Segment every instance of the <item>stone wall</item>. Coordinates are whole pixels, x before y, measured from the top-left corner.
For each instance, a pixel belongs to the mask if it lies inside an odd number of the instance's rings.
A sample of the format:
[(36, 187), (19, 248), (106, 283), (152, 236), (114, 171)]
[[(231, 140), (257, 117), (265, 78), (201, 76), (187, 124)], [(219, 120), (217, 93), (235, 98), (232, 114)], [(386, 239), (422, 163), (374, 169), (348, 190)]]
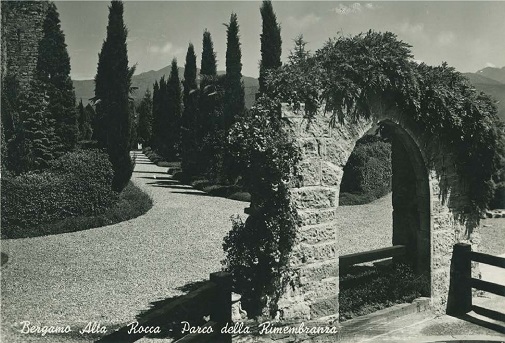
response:
[(407, 246), (407, 258), (413, 265), (418, 273), (428, 274), (431, 281), (431, 296), (433, 308), (439, 312), (445, 311), (449, 286), (450, 261), (453, 245), (461, 241), (478, 242), (475, 218), (468, 213), (468, 199), (458, 176), (454, 159), (441, 147), (433, 147), (434, 142), (422, 133), (407, 117), (377, 100), (372, 118), (342, 123), (331, 129), (329, 115), (320, 113), (310, 121), (303, 117), (303, 109), (296, 113), (287, 106), (283, 106), (283, 115), (290, 123), (287, 127), (298, 141), (303, 157), (299, 167), (299, 177), (291, 183), (292, 200), (301, 219), (301, 226), (298, 231), (296, 244), (291, 257), (291, 267), (295, 275), (295, 282), (286, 292), (279, 304), (281, 318), (293, 320), (315, 319), (330, 316), (334, 318), (338, 316), (339, 270), (338, 234), (336, 227), (340, 183), (343, 175), (343, 169), (358, 139), (379, 122), (385, 122), (394, 129), (394, 139), (392, 144), (393, 184), (393, 244), (403, 244)]
[(2, 78), (6, 71), (17, 78), (21, 89), (27, 87), (32, 79), (36, 68), (38, 55), (38, 45), (43, 33), (43, 24), (48, 6), (48, 1), (1, 1), (2, 17)]

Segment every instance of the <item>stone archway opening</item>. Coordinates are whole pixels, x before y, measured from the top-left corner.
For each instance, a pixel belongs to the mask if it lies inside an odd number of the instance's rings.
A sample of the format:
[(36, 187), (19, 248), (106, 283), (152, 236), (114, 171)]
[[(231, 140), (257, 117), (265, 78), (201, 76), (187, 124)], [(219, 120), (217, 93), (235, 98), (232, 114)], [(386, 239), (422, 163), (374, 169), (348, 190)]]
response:
[[(340, 185), (339, 204), (336, 210), (336, 227), (337, 251), (340, 260), (339, 287), (340, 319), (344, 320), (349, 318), (349, 311), (360, 314), (367, 314), (367, 300), (359, 301), (348, 297), (358, 295), (368, 298), (371, 292), (378, 294), (384, 294), (398, 287), (403, 289), (393, 292), (398, 294), (398, 299), (386, 299), (401, 302), (403, 297), (409, 299), (413, 293), (426, 297), (431, 297), (430, 282), (431, 251), (430, 224), (430, 197), (428, 172), (420, 150), (408, 132), (399, 125), (390, 120), (383, 120), (379, 125), (381, 134), (377, 135), (375, 129), (370, 130), (355, 142), (354, 148), (344, 168)], [(378, 250), (384, 250), (389, 248), (399, 248), (404, 254), (390, 258), (375, 258), (373, 252)], [(350, 266), (347, 262), (351, 256), (365, 259), (369, 255), (373, 259), (364, 263)], [(379, 284), (383, 289), (370, 289)], [(384, 301), (378, 296), (374, 301)]]

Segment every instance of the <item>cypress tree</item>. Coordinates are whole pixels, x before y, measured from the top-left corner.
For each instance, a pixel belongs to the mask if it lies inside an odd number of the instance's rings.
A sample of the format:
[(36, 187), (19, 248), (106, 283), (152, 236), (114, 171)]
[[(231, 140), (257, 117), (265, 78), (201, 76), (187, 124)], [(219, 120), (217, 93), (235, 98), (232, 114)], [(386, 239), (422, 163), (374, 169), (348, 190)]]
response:
[(198, 111), (197, 99), (198, 95), (198, 88), (196, 79), (197, 73), (196, 57), (193, 44), (190, 43), (187, 50), (184, 73), (183, 88), (183, 102), (184, 106), (183, 110), (181, 126), (181, 166), (185, 174), (189, 175), (190, 174), (196, 172), (197, 133), (199, 132), (197, 125)]
[(210, 32), (206, 29), (203, 34), (203, 42), (201, 66), (200, 73), (201, 75), (216, 76), (217, 72), (216, 55), (214, 51), (213, 44)]
[(197, 83), (196, 79), (197, 73), (196, 57), (193, 44), (189, 42), (189, 44), (186, 56), (184, 74), (184, 78), (183, 82), (184, 90), (183, 96), (184, 106), (186, 107), (188, 106), (187, 102), (189, 101), (189, 95), (191, 91), (197, 88)]
[(92, 132), (91, 129), (91, 113), (83, 106), (82, 99), (81, 99), (78, 106), (77, 107), (78, 118), (79, 132), (79, 139), (82, 140), (89, 140), (91, 137)]
[(182, 111), (181, 84), (178, 73), (177, 59), (173, 58), (171, 65), (171, 70), (170, 75), (167, 81), (168, 124), (170, 131), (166, 134), (167, 140), (167, 146), (168, 150), (167, 157), (172, 160), (176, 159), (180, 156), (181, 134), (181, 121)]
[(234, 123), (236, 116), (240, 114), (244, 109), (245, 105), (244, 94), (244, 86), (242, 80), (242, 74), (241, 51), (239, 37), (239, 27), (236, 13), (231, 13), (230, 22), (227, 26), (227, 40), (226, 63), (226, 77), (224, 101), (224, 125), (226, 131)]
[(20, 104), (20, 112), (21, 126), (19, 132), (16, 136), (16, 142), (18, 155), (16, 156), (17, 162), (15, 171), (19, 173), (34, 170), (39, 170), (47, 167), (49, 161), (55, 157), (54, 150), (56, 139), (54, 132), (54, 120), (50, 119), (48, 113), (48, 96), (44, 94), (45, 85), (36, 79), (31, 84), (28, 90), (21, 95)]
[(167, 83), (164, 76), (160, 79), (159, 85), (158, 100), (159, 105), (158, 110), (158, 120), (156, 130), (156, 142), (157, 147), (156, 151), (161, 155), (166, 158), (168, 157), (169, 149), (167, 143), (166, 135), (170, 132), (169, 110), (167, 86)]
[(138, 107), (139, 121), (137, 133), (139, 142), (144, 145), (149, 143), (152, 135), (153, 119), (152, 114), (153, 102), (151, 93), (149, 89), (147, 89), (144, 97)]
[(268, 0), (264, 0), (260, 9), (260, 11), (262, 18), (262, 34), (260, 35), (261, 47), (261, 56), (259, 82), (259, 94), (264, 93), (266, 89), (265, 80), (265, 73), (270, 69), (280, 68), (281, 64), (281, 59), (282, 49), (281, 30), (280, 25), (278, 25), (276, 16), (273, 10), (272, 3)]
[(131, 77), (134, 71), (128, 67), (127, 44), (126, 45), (127, 31), (123, 19), (124, 7), (122, 1), (113, 0), (109, 8), (109, 14), (107, 30), (107, 36), (103, 44), (99, 57), (97, 72), (95, 79), (95, 90), (96, 112), (100, 118), (103, 134), (99, 135), (99, 144), (107, 150), (114, 172), (112, 186), (114, 190), (121, 191), (127, 184), (131, 176), (133, 168), (129, 153), (130, 133), (130, 119), (129, 96), (131, 85)]
[(157, 80), (156, 80), (153, 87), (153, 100), (152, 111), (153, 125), (151, 138), (150, 143), (151, 148), (155, 150), (157, 149), (157, 141), (159, 124), (160, 120), (160, 116), (159, 109), (160, 109), (159, 102), (159, 85)]
[(48, 97), (48, 102), (47, 109), (52, 120), (54, 120), (56, 138), (59, 142), (57, 149), (60, 153), (74, 148), (78, 139), (78, 133), (77, 115), (75, 106), (76, 100), (72, 81), (70, 77), (70, 60), (65, 42), (65, 38), (61, 28), (59, 16), (56, 7), (54, 3), (50, 3), (46, 15), (43, 25), (43, 37), (39, 43), (38, 54), (38, 58), (36, 70), (36, 77), (44, 83), (44, 87)]

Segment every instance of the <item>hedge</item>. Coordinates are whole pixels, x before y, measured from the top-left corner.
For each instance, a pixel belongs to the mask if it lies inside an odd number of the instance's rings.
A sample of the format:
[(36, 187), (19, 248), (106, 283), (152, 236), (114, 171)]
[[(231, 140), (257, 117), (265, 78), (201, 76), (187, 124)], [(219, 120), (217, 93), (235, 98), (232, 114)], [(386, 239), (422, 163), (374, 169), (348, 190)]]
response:
[(29, 173), (18, 176), (2, 178), (1, 206), (2, 212), (1, 220), (2, 230), (2, 237), (9, 238), (25, 237), (24, 231), (32, 227), (54, 222), (69, 217), (83, 215), (96, 215), (102, 213), (117, 200), (118, 194), (110, 189), (113, 175), (112, 166), (106, 154), (97, 150), (79, 150), (64, 155), (53, 162), (48, 170), (40, 173)]

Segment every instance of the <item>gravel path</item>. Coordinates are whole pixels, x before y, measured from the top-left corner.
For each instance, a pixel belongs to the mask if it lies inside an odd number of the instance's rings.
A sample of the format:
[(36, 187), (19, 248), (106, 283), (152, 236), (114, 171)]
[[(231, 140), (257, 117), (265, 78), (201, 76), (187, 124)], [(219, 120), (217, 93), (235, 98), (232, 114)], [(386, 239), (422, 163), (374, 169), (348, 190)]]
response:
[[(76, 333), (92, 320), (112, 329), (130, 322), (143, 310), (148, 309), (152, 302), (183, 293), (178, 288), (192, 282), (208, 278), (210, 273), (220, 269), (220, 262), (224, 256), (221, 245), (224, 237), (231, 228), (230, 216), (243, 213), (247, 203), (221, 198), (212, 197), (171, 180), (165, 172), (167, 168), (161, 168), (151, 163), (140, 153), (132, 179), (134, 183), (151, 195), (155, 204), (148, 213), (135, 219), (110, 226), (71, 233), (42, 237), (1, 241), (1, 251), (9, 255), (9, 261), (1, 268), (1, 306), (2, 332), (1, 342), (85, 342), (93, 339)], [(20, 334), (22, 320), (41, 325), (71, 325), (72, 335), (52, 334), (42, 338), (35, 334)]]

